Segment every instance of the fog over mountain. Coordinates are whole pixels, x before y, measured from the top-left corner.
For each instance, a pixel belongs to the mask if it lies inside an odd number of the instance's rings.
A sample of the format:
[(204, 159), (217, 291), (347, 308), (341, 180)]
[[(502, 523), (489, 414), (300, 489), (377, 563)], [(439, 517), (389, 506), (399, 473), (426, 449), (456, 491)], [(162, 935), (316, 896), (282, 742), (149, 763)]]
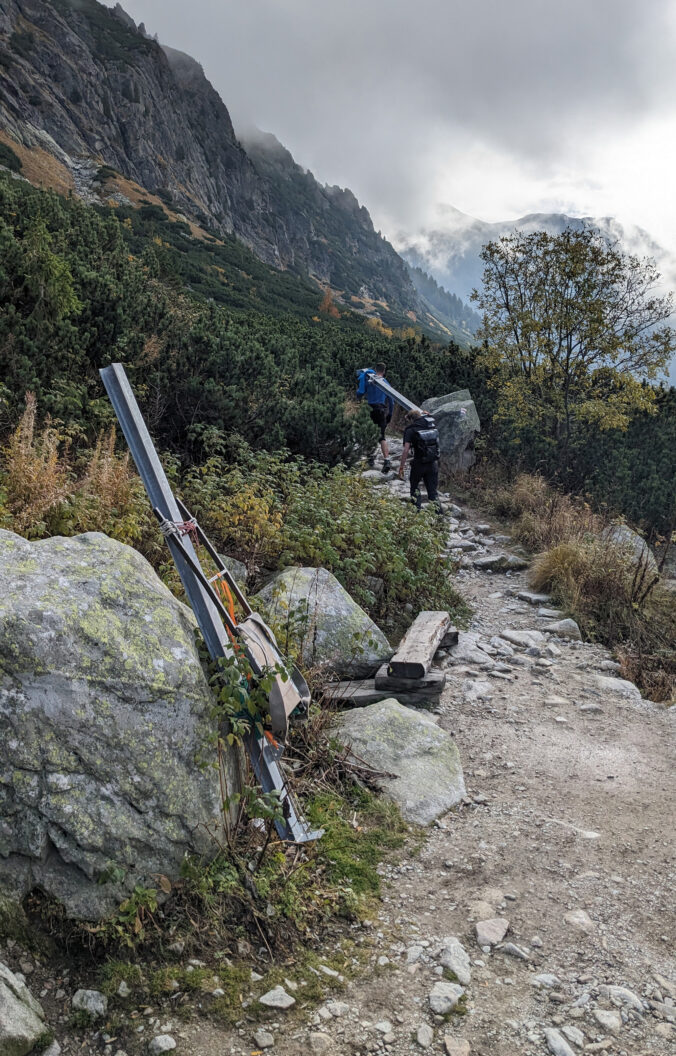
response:
[(125, 0), (125, 8), (163, 41), (196, 57), (230, 110), (236, 129), (248, 121), (275, 134), (301, 164), (310, 168), (320, 182), (350, 187), (386, 235), (433, 226), (439, 203), (448, 202), (467, 213), (493, 222), (537, 212), (613, 217), (641, 226), (676, 253), (676, 214), (672, 202), (672, 176), (676, 163), (676, 0), (570, 0), (564, 5), (536, 0), (368, 0), (345, 0), (339, 5), (310, 0), (191, 0)]
[(473, 289), (480, 287), (483, 267), (480, 257), (481, 249), (485, 244), (518, 231), (527, 234), (542, 230), (554, 235), (560, 233), (567, 227), (578, 229), (589, 227), (597, 228), (609, 241), (619, 241), (624, 251), (642, 258), (647, 256), (654, 259), (662, 276), (665, 290), (676, 289), (676, 256), (663, 247), (646, 231), (636, 225), (624, 224), (612, 217), (577, 217), (559, 213), (531, 213), (515, 220), (489, 223), (467, 215), (449, 205), (439, 208), (438, 225), (421, 229), (413, 234), (399, 233), (393, 240), (396, 247), (408, 261), (429, 271), (438, 282), (464, 299), (468, 299)]
[[(469, 301), (472, 291), (481, 287), (483, 268), (480, 253), (485, 244), (516, 232), (528, 234), (543, 230), (553, 235), (559, 234), (567, 227), (578, 229), (592, 227), (598, 230), (611, 242), (618, 241), (624, 251), (641, 258), (649, 257), (655, 261), (662, 279), (660, 293), (676, 292), (676, 256), (660, 244), (646, 231), (635, 225), (623, 224), (613, 217), (577, 217), (559, 213), (531, 213), (516, 220), (489, 223), (467, 215), (448, 204), (439, 208), (436, 225), (422, 229), (413, 234), (401, 232), (391, 241), (409, 264), (423, 268), (441, 285), (465, 301)], [(676, 384), (676, 358), (671, 364), (669, 377), (672, 384)], [(676, 327), (676, 312), (670, 324)]]

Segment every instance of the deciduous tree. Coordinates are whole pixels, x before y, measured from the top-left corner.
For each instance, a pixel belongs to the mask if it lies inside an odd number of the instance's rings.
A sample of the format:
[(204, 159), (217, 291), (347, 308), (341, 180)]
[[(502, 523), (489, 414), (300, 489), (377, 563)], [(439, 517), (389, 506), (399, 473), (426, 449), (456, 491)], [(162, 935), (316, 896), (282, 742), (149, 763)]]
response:
[(546, 233), (517, 234), (486, 245), (481, 255), (484, 263), (483, 292), (472, 295), (484, 314), (480, 335), (485, 363), (493, 370), (498, 394), (498, 419), (513, 426), (517, 442), (524, 429), (535, 429), (556, 446), (565, 467), (575, 426), (585, 422), (601, 429), (626, 428), (634, 412), (650, 410), (656, 393), (649, 383), (663, 371), (676, 346), (676, 332), (665, 324), (672, 311), (672, 297), (657, 293), (659, 278), (654, 262), (629, 255), (591, 229), (566, 229), (560, 236)]

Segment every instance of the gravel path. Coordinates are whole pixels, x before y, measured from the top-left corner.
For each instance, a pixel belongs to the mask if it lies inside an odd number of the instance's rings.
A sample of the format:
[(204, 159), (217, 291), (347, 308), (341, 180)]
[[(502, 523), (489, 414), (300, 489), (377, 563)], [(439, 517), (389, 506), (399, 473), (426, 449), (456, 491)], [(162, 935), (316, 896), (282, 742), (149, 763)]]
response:
[[(674, 963), (674, 712), (641, 700), (637, 690), (621, 681), (606, 649), (546, 633), (553, 621), (517, 595), (528, 590), (527, 572), (476, 572), (472, 560), (505, 551), (489, 541), (496, 536), (476, 529), (481, 519), (467, 509), (451, 533), (477, 545), (477, 551), (466, 550), (457, 583), (475, 612), (470, 630), (446, 659), (448, 683), (438, 709), (439, 723), (455, 735), (464, 765), (468, 796), (462, 808), (437, 822), (421, 852), (384, 871), (384, 895), (379, 916), (365, 931), (372, 946), (369, 971), (306, 1021), (285, 1021), (284, 1014), (266, 1026), (277, 1053), (436, 1053), (505, 1056), (590, 1052), (667, 1054), (676, 1051), (676, 973)], [(246, 1053), (256, 1046), (253, 1024), (237, 1032), (215, 1035), (209, 1027), (189, 1039), (194, 1053)], [(442, 1013), (455, 999), (443, 965), (454, 965), (461, 980), (471, 979), (455, 1012)], [(490, 645), (509, 630), (538, 632), (536, 646)], [(482, 931), (480, 947), (476, 924), (490, 919), (504, 922)], [(503, 941), (488, 946), (506, 928)]]
[[(527, 571), (478, 571), (473, 562), (519, 553), (469, 509), (457, 510), (449, 529), (449, 545), (461, 562), (457, 585), (475, 611), (471, 627), (443, 660), (449, 680), (436, 712), (440, 725), (456, 736), (469, 792), (461, 807), (436, 822), (420, 850), (411, 842), (408, 855), (395, 866), (383, 867), (383, 895), (377, 919), (351, 928), (351, 938), (366, 952), (368, 967), (333, 1000), (318, 1009), (277, 1011), (264, 1026), (245, 1017), (231, 1030), (205, 1019), (189, 1022), (148, 1015), (128, 1056), (147, 1051), (154, 1035), (171, 1035), (177, 1052), (199, 1056), (237, 1056), (265, 1050), (279, 1056), (438, 1053), (454, 1056), (505, 1056), (605, 1052), (625, 1056), (676, 1052), (676, 968), (674, 964), (674, 723), (676, 712), (641, 700), (636, 688), (621, 680), (607, 650), (550, 632), (557, 617), (540, 614), (547, 601), (518, 597), (528, 590)], [(83, 1051), (126, 1056), (113, 1041), (101, 1038), (90, 1047), (76, 1038), (64, 1038), (57, 1027), (64, 1055)], [(394, 480), (388, 486), (395, 497), (406, 490)]]

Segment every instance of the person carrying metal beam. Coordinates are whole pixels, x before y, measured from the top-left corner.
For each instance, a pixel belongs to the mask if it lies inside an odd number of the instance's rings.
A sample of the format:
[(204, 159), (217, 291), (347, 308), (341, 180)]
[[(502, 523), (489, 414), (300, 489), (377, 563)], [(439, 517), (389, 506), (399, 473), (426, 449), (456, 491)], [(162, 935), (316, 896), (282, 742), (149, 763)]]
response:
[[(368, 369), (360, 372), (356, 398), (361, 399), (365, 396), (369, 405), (371, 419), (380, 430), (380, 446), (383, 457), (382, 473), (387, 473), (391, 468), (391, 463), (389, 459), (389, 447), (386, 437), (386, 428), (392, 417), (394, 406), (394, 401), (392, 397), (384, 392), (371, 380), (374, 376)], [(378, 363), (375, 368), (375, 378), (385, 380), (386, 367), (384, 363)]]
[(413, 458), (410, 473), (410, 489), (411, 501), (419, 511), (423, 505), (419, 485), (424, 481), (429, 501), (435, 503), (440, 514), (441, 510), (437, 502), (440, 451), (439, 434), (434, 418), (415, 407), (407, 413), (405, 420), (407, 424), (403, 436), (403, 447), (398, 475), (399, 479), (404, 480), (404, 468), (410, 451), (413, 450)]

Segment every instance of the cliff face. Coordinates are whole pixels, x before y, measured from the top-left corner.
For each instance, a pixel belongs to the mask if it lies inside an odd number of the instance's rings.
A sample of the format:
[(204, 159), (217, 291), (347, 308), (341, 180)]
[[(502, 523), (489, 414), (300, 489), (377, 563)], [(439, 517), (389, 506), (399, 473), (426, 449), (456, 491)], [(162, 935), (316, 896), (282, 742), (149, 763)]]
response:
[(242, 138), (247, 152), (264, 183), (275, 227), (276, 239), (282, 258), (302, 267), (320, 280), (345, 293), (347, 300), (360, 301), (366, 305), (381, 300), (399, 308), (412, 309), (417, 305), (417, 296), (403, 261), (391, 245), (375, 231), (369, 214), (349, 189), (321, 185), (309, 171), (303, 169), (273, 135), (257, 132), (247, 134)]
[(227, 108), (194, 60), (147, 37), (122, 10), (112, 11), (93, 0), (0, 0), (0, 127), (25, 146), (46, 149), (74, 172), (89, 161), (91, 172), (103, 163), (174, 204), (175, 208), (218, 232), (236, 234), (266, 263), (307, 273), (336, 288), (371, 301), (385, 301), (395, 311), (415, 310), (418, 298), (401, 260), (392, 247), (374, 231), (368, 212), (360, 207), (349, 191), (321, 187), (272, 137), (253, 146), (253, 158), (237, 140)]

